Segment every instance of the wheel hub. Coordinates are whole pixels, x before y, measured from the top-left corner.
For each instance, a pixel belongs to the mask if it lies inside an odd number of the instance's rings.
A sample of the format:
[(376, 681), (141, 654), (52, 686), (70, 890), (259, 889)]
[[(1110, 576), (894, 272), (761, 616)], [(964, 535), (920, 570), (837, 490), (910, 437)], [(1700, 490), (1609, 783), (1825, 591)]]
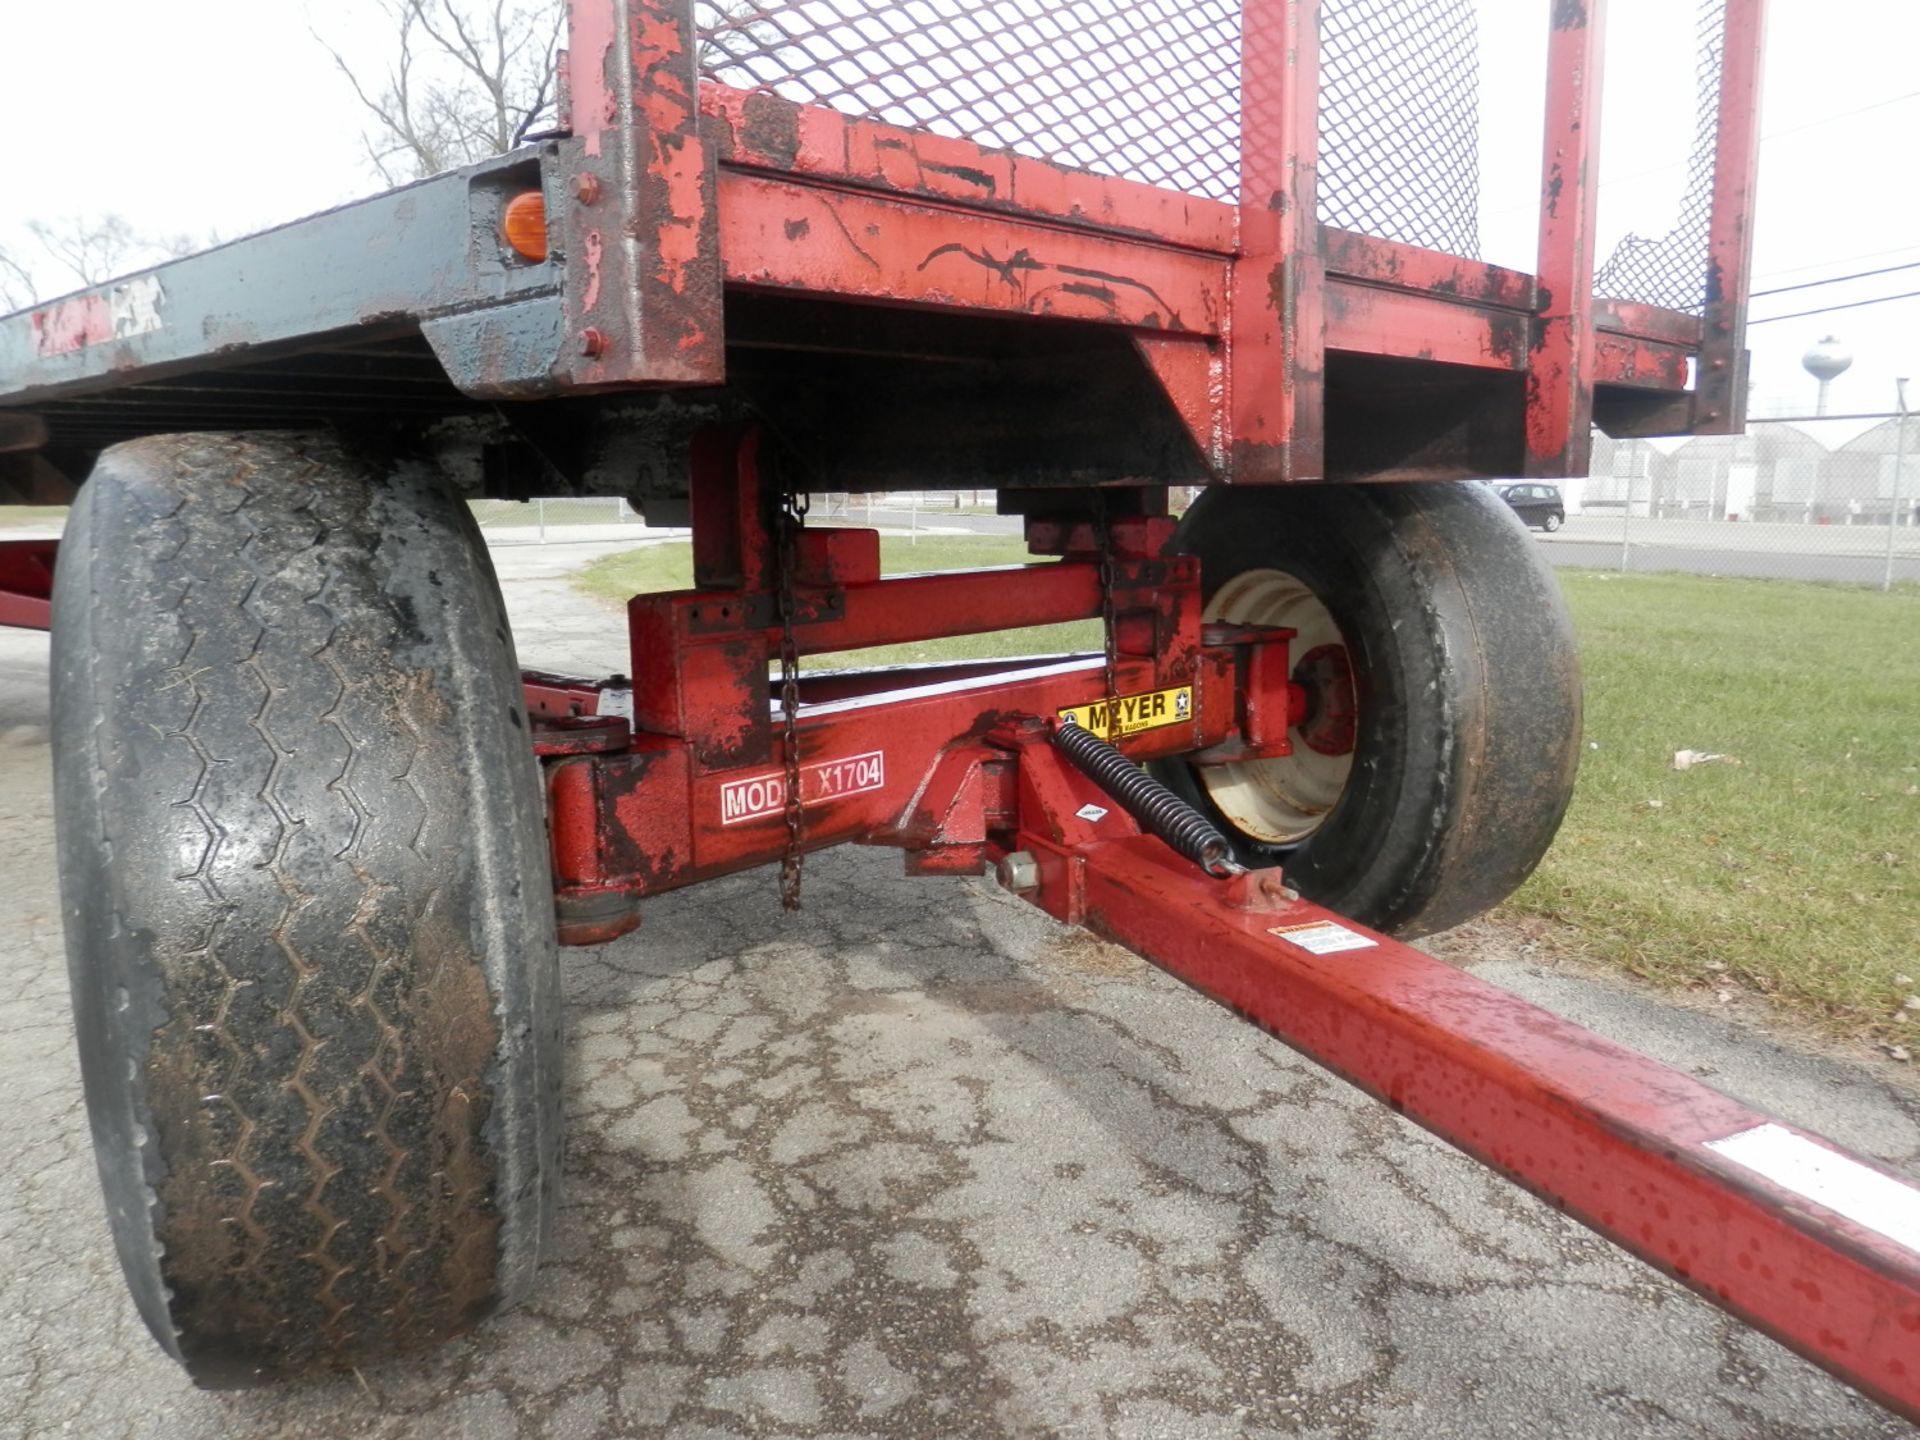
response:
[(1289, 722), (1292, 755), (1200, 767), (1197, 775), (1223, 817), (1244, 835), (1267, 845), (1296, 845), (1313, 835), (1337, 803), (1350, 776), (1358, 730), (1357, 704), (1348, 649), (1331, 614), (1304, 581), (1276, 569), (1244, 570), (1224, 584), (1207, 605), (1205, 619), (1250, 625), (1286, 627), (1295, 631), (1294, 649), (1299, 658), (1290, 677), (1299, 698)]
[(1354, 690), (1350, 658), (1344, 644), (1326, 644), (1315, 647), (1300, 660), (1293, 673), (1293, 682), (1301, 688), (1305, 701), (1305, 715), (1291, 730), (1310, 748), (1328, 757), (1351, 754), (1357, 734), (1357, 701)]

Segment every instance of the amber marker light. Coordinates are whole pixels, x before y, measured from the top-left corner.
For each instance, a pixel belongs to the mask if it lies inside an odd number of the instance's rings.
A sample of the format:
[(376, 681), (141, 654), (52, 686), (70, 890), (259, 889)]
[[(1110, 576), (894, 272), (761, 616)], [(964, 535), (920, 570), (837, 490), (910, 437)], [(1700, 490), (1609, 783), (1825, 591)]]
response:
[(531, 262), (544, 262), (549, 255), (545, 206), (542, 192), (534, 190), (515, 194), (504, 207), (501, 225), (503, 238), (514, 253)]

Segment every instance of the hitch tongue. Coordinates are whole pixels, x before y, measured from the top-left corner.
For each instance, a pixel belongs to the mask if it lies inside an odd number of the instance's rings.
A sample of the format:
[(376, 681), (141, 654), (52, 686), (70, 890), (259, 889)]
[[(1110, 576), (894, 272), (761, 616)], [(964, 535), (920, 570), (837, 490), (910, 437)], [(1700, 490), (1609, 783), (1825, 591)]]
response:
[(1103, 788), (1148, 833), (1154, 835), (1214, 877), (1224, 879), (1248, 872), (1233, 859), (1230, 843), (1213, 824), (1186, 802), (1148, 774), (1116, 748), (1072, 721), (1061, 721), (1052, 728), (1051, 741), (1074, 767)]

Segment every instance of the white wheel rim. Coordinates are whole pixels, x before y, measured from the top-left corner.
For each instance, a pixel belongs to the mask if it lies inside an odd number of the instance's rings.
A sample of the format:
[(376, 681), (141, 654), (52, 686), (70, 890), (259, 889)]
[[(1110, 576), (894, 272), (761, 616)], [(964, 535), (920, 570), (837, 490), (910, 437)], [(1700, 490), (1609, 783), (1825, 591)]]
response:
[[(1329, 756), (1306, 745), (1299, 728), (1291, 727), (1288, 734), (1294, 748), (1292, 755), (1197, 767), (1198, 775), (1214, 805), (1233, 826), (1252, 839), (1271, 845), (1295, 845), (1305, 840), (1322, 825), (1343, 793), (1352, 770), (1353, 750)], [(1276, 569), (1253, 569), (1234, 576), (1211, 598), (1204, 611), (1205, 620), (1294, 629), (1296, 636), (1290, 643), (1290, 662), (1296, 666), (1315, 649), (1346, 644), (1330, 612), (1301, 580)]]

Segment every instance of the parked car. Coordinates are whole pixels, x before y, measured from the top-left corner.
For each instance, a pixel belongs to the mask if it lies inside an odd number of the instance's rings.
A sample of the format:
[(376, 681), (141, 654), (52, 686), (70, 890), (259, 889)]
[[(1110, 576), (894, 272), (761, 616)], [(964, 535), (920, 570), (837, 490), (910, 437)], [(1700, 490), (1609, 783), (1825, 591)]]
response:
[(1538, 527), (1550, 532), (1558, 530), (1564, 522), (1566, 513), (1561, 493), (1555, 486), (1535, 483), (1514, 483), (1496, 486), (1496, 492), (1522, 519), (1530, 527)]

